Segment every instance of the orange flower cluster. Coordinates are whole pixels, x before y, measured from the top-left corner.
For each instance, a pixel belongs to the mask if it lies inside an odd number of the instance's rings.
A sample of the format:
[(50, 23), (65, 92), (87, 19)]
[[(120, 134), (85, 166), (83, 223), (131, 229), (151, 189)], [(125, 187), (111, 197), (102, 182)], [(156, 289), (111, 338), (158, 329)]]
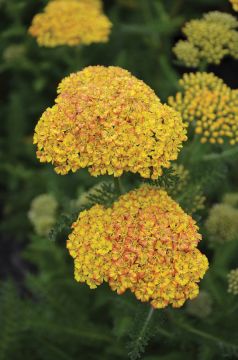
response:
[(175, 96), (169, 98), (169, 104), (176, 110), (180, 112), (184, 120), (193, 123), (195, 127), (195, 133), (201, 136), (201, 142), (204, 143), (208, 141), (213, 144), (217, 143), (222, 144), (228, 140), (231, 145), (235, 145), (238, 141), (238, 90), (233, 90), (226, 85), (223, 81), (212, 73), (202, 73), (199, 72), (195, 73), (186, 73), (180, 81), (181, 89)]
[(201, 238), (194, 220), (182, 210), (180, 206), (169, 197), (166, 191), (145, 185), (140, 188), (121, 196), (112, 208), (105, 208), (100, 205), (95, 205), (91, 209), (80, 213), (78, 220), (73, 225), (73, 230), (67, 242), (68, 249), (75, 262), (75, 277), (77, 281), (87, 283), (91, 288), (95, 288), (104, 281), (108, 282), (111, 288), (121, 294), (129, 289), (135, 294), (136, 298), (144, 302), (150, 301), (152, 306), (156, 308), (162, 308), (170, 304), (174, 307), (181, 307), (186, 299), (191, 299), (197, 296), (199, 290), (197, 283), (203, 276), (208, 267), (208, 260), (196, 247)]
[(182, 121), (180, 114), (169, 106), (161, 104), (160, 100), (146, 84), (133, 76), (127, 71), (118, 67), (91, 66), (77, 73), (72, 74), (64, 79), (59, 86), (55, 105), (45, 111), (35, 129), (34, 143), (38, 146), (37, 155), (41, 162), (52, 162), (57, 173), (66, 174), (71, 170), (76, 171), (81, 168), (89, 167), (90, 174), (94, 176), (106, 173), (118, 177), (125, 171), (137, 172), (143, 177), (156, 179), (162, 172), (162, 166), (168, 168), (171, 160), (176, 160), (182, 142), (186, 140), (186, 126)]
[(42, 13), (36, 15), (33, 20), (31, 27), (29, 29), (29, 33), (33, 36), (37, 38), (39, 45), (50, 47), (54, 47), (60, 45), (66, 45), (73, 46), (81, 44), (88, 45), (92, 43), (104, 42), (108, 41), (108, 37), (111, 29), (111, 23), (107, 17), (103, 14), (101, 1), (97, 0), (51, 0)]

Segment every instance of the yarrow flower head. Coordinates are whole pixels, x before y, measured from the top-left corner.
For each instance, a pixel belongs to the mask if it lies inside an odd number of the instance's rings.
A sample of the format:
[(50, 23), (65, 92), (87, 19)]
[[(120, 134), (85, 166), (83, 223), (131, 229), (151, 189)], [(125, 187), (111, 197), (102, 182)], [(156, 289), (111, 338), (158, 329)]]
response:
[(231, 3), (234, 10), (237, 11), (238, 11), (238, 0), (230, 0)]
[[(186, 66), (191, 67), (198, 67), (201, 63), (214, 64), (220, 64), (221, 60), (226, 56), (229, 55), (237, 59), (238, 57), (238, 34), (237, 30), (238, 26), (238, 21), (234, 16), (217, 11), (206, 13), (200, 20), (192, 20), (185, 24), (182, 30), (186, 37), (185, 41), (181, 40), (174, 46), (174, 52), (179, 60)], [(189, 55), (189, 48), (191, 52)]]
[(33, 199), (28, 215), (29, 219), (34, 227), (36, 234), (43, 236), (48, 234), (52, 227), (55, 223), (56, 219), (56, 213), (58, 205), (58, 204), (55, 198), (50, 194), (42, 194)]
[(173, 49), (174, 52), (177, 58), (184, 64), (188, 67), (194, 67), (194, 68), (198, 67), (200, 63), (199, 50), (198, 48), (193, 45), (193, 44), (186, 40), (180, 40)]
[(230, 145), (235, 145), (238, 141), (238, 90), (233, 90), (226, 85), (223, 80), (211, 73), (204, 73), (199, 72), (193, 73), (185, 74), (180, 81), (181, 89), (175, 96), (169, 98), (169, 104), (176, 110), (180, 112), (184, 120), (188, 122), (192, 122), (195, 128), (195, 133), (201, 136), (201, 142), (204, 143), (208, 141), (213, 144), (217, 143), (222, 144), (226, 141), (228, 141)]
[(238, 268), (236, 269), (231, 270), (229, 274), (228, 275), (228, 292), (233, 294), (234, 295), (238, 295)]
[(36, 15), (33, 20), (29, 32), (32, 36), (36, 37), (39, 45), (49, 47), (54, 47), (60, 45), (64, 45), (75, 46), (81, 44), (88, 45), (92, 43), (107, 42), (111, 27), (111, 21), (103, 14), (102, 10), (101, 1), (97, 0), (52, 0), (47, 5), (42, 13)]
[(163, 105), (155, 94), (144, 82), (137, 79), (127, 71), (118, 67), (91, 66), (79, 72), (72, 74), (64, 79), (59, 86), (55, 105), (45, 111), (35, 129), (34, 143), (38, 146), (37, 156), (41, 162), (52, 162), (57, 173), (66, 174), (71, 170), (74, 172), (81, 168), (88, 167), (91, 175), (95, 176), (106, 173), (110, 175), (119, 176), (125, 171), (137, 173), (146, 178), (157, 178), (162, 172), (162, 167), (170, 167), (170, 161), (177, 158), (182, 142), (186, 140), (186, 126), (183, 122), (179, 113), (167, 105)]
[(228, 241), (235, 240), (238, 236), (238, 210), (226, 204), (215, 204), (211, 209), (208, 217), (205, 224), (207, 231), (209, 235), (209, 239), (213, 247), (217, 244), (222, 244)]
[(196, 247), (201, 238), (194, 220), (182, 210), (180, 206), (170, 198), (166, 191), (145, 185), (140, 188), (121, 196), (110, 209), (96, 204), (89, 210), (80, 213), (78, 220), (73, 225), (73, 231), (70, 235), (67, 244), (69, 251), (75, 262), (75, 279), (80, 282), (86, 282), (91, 288), (95, 288), (104, 282), (108, 282), (111, 288), (121, 295), (128, 289), (135, 294), (136, 298), (144, 302), (150, 301), (153, 307), (162, 308), (170, 304), (174, 307), (181, 307), (187, 299), (191, 299), (197, 296), (199, 290), (197, 284), (208, 268), (208, 260)]

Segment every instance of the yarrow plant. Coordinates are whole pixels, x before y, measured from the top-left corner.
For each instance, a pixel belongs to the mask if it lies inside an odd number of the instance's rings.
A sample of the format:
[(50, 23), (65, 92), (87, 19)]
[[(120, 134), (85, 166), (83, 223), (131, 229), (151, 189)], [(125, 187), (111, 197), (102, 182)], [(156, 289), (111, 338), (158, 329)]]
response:
[(100, 0), (92, 0), (88, 1), (84, 0), (53, 0), (48, 3), (43, 12), (35, 16), (29, 29), (29, 33), (36, 38), (39, 45), (49, 47), (54, 47), (60, 45), (76, 46), (82, 44), (87, 45), (94, 43), (107, 42), (110, 32), (112, 26), (110, 20), (103, 14), (101, 2)]
[(202, 278), (208, 267), (208, 260), (196, 247), (201, 238), (194, 220), (182, 210), (178, 204), (171, 199), (165, 191), (145, 185), (140, 188), (123, 195), (115, 202), (111, 208), (106, 208), (100, 205), (95, 205), (89, 210), (81, 212), (78, 219), (73, 225), (73, 231), (68, 240), (67, 246), (71, 255), (75, 260), (75, 279), (80, 282), (86, 282), (91, 288), (95, 288), (104, 282), (108, 282), (111, 288), (121, 294), (130, 289), (138, 299), (144, 302), (150, 301), (153, 308), (162, 308), (170, 304), (174, 307), (181, 307), (186, 299), (191, 299), (197, 296), (198, 292), (197, 282)]
[(227, 204), (216, 204), (211, 208), (210, 212), (205, 224), (209, 237), (210, 242), (212, 246), (219, 244), (223, 244), (230, 241), (234, 240), (238, 238), (238, 210)]
[(220, 64), (223, 58), (229, 55), (237, 59), (238, 57), (238, 34), (237, 30), (238, 26), (238, 22), (234, 16), (217, 11), (206, 13), (200, 20), (192, 20), (186, 23), (182, 30), (183, 34), (186, 36), (186, 40), (180, 40), (175, 46), (173, 50), (179, 61), (189, 67), (198, 67), (204, 64)]
[(113, 175), (118, 178), (124, 172), (139, 173), (142, 177), (155, 179), (162, 174), (162, 167), (169, 168), (171, 160), (177, 159), (178, 153), (182, 146), (182, 142), (186, 140), (186, 126), (183, 122), (180, 114), (169, 106), (163, 105), (152, 89), (142, 81), (131, 75), (128, 71), (118, 67), (91, 66), (79, 72), (70, 75), (61, 82), (58, 88), (58, 94), (53, 107), (47, 109), (42, 116), (35, 129), (34, 142), (38, 147), (37, 156), (41, 162), (51, 162), (54, 166), (57, 173), (66, 175), (70, 170), (74, 172), (81, 168), (88, 167), (91, 175), (96, 176), (103, 174)]
[(212, 144), (216, 143), (221, 144), (227, 142), (231, 145), (235, 145), (238, 141), (238, 90), (233, 90), (226, 85), (223, 81), (212, 73), (199, 72), (195, 73), (186, 73), (180, 81), (181, 90), (173, 97), (169, 97), (169, 105), (181, 113), (184, 120), (192, 124), (195, 129), (195, 133), (199, 136), (202, 143), (209, 142)]

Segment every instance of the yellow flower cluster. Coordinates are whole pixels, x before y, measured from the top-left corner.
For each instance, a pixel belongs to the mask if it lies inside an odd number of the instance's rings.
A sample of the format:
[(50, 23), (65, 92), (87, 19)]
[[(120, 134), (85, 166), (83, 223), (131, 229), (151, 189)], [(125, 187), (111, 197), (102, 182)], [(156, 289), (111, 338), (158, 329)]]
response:
[(238, 11), (238, 0), (230, 0), (230, 1), (232, 5), (234, 10), (237, 11)]
[(207, 231), (209, 235), (209, 239), (212, 245), (226, 243), (224, 242), (235, 240), (238, 236), (238, 210), (226, 204), (215, 204), (211, 209), (208, 217), (205, 224)]
[(237, 33), (238, 22), (235, 17), (229, 14), (219, 12), (218, 10), (204, 15), (202, 19), (196, 20), (192, 20), (185, 24), (184, 28), (182, 30), (187, 39), (185, 40), (180, 40), (175, 46), (173, 50), (179, 60), (184, 63), (185, 66), (192, 67), (198, 67), (198, 65), (203, 63), (214, 64), (220, 64), (221, 60), (226, 56), (229, 55), (237, 59), (238, 57), (238, 31)]
[(213, 144), (223, 144), (226, 139), (231, 145), (235, 145), (238, 141), (238, 90), (232, 90), (222, 80), (211, 73), (202, 73), (198, 72), (194, 73), (185, 74), (180, 81), (181, 89), (175, 96), (169, 98), (169, 104), (176, 110), (180, 112), (184, 120), (188, 122), (193, 122), (195, 129), (195, 133), (201, 136), (201, 142), (204, 143), (208, 141)]
[(28, 215), (29, 219), (34, 227), (36, 234), (43, 236), (48, 234), (54, 224), (55, 224), (56, 220), (56, 213), (58, 205), (58, 204), (55, 198), (50, 194), (42, 194), (33, 199)]
[(101, 2), (98, 0), (92, 0), (88, 1), (84, 0), (53, 0), (48, 3), (43, 12), (35, 16), (29, 29), (29, 33), (33, 36), (37, 38), (39, 45), (50, 47), (54, 47), (60, 45), (66, 45), (73, 46), (81, 44), (88, 45), (92, 43), (104, 42), (108, 41), (108, 39), (111, 27), (111, 23), (107, 17), (102, 12)]
[(104, 282), (108, 282), (111, 288), (121, 295), (128, 289), (135, 294), (136, 298), (144, 302), (150, 301), (152, 306), (156, 308), (162, 308), (170, 304), (174, 307), (181, 307), (186, 300), (196, 297), (199, 291), (197, 283), (204, 275), (208, 267), (208, 260), (196, 247), (201, 238), (194, 220), (182, 210), (180, 206), (170, 198), (165, 191), (145, 185), (140, 188), (121, 196), (112, 208), (105, 208), (100, 205), (95, 205), (89, 210), (80, 213), (78, 220), (73, 225), (73, 231), (70, 235), (67, 244), (69, 251), (75, 262), (75, 277), (77, 281), (87, 283), (91, 288), (95, 288)]
[(200, 62), (199, 55), (199, 49), (193, 45), (193, 44), (186, 40), (181, 40), (174, 46), (173, 50), (176, 56), (179, 60), (180, 61), (188, 67), (198, 67)]
[(34, 142), (38, 147), (37, 155), (41, 162), (52, 162), (57, 173), (63, 174), (83, 168), (88, 167), (91, 175), (96, 176), (107, 173), (118, 177), (125, 171), (137, 172), (143, 177), (156, 179), (162, 172), (161, 167), (170, 167), (170, 160), (176, 160), (182, 141), (186, 140), (186, 126), (182, 121), (180, 114), (170, 107), (162, 104), (157, 96), (144, 82), (137, 79), (124, 69), (116, 67), (91, 66), (79, 72), (72, 74), (64, 79), (59, 86), (55, 105), (45, 111), (37, 125), (35, 131)]
[(231, 270), (229, 274), (228, 275), (228, 292), (233, 294), (234, 295), (238, 295), (238, 267), (237, 269)]

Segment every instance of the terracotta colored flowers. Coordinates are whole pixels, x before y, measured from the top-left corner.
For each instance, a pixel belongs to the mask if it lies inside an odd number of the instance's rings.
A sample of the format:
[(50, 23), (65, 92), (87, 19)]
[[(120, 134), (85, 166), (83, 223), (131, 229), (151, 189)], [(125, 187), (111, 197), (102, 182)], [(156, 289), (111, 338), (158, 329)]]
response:
[(193, 299), (198, 293), (198, 287), (197, 282), (202, 278), (208, 267), (207, 259), (196, 247), (201, 237), (194, 221), (189, 215), (185, 214), (178, 204), (173, 201), (164, 190), (159, 190), (147, 185), (121, 196), (112, 208), (105, 208), (100, 205), (95, 205), (89, 210), (80, 213), (78, 220), (73, 225), (73, 231), (68, 240), (67, 246), (71, 255), (75, 260), (75, 277), (77, 281), (87, 283), (91, 288), (95, 288), (103, 282), (108, 282), (111, 288), (121, 294), (129, 288), (138, 299), (145, 302), (150, 301), (153, 307), (162, 308), (170, 304), (175, 307), (181, 307), (186, 299)]
[(29, 30), (31, 35), (37, 38), (39, 45), (50, 47), (54, 47), (60, 45), (66, 45), (73, 46), (81, 44), (87, 45), (93, 43), (104, 42), (108, 41), (111, 27), (111, 23), (107, 17), (103, 14), (100, 0), (92, 0), (88, 1), (82, 0), (55, 0), (49, 2), (42, 13), (36, 15)]
[(238, 90), (232, 90), (222, 80), (211, 73), (199, 73), (185, 74), (180, 81), (181, 89), (175, 96), (169, 98), (169, 103), (175, 110), (180, 111), (184, 120), (193, 124), (195, 128), (195, 133), (201, 137), (201, 142), (204, 143), (208, 141), (213, 144), (217, 143), (220, 144), (227, 142), (231, 145), (235, 145), (238, 141)]
[(160, 100), (146, 84), (133, 76), (127, 71), (118, 67), (91, 66), (79, 72), (72, 74), (64, 79), (59, 86), (55, 105), (45, 111), (37, 125), (35, 131), (34, 142), (38, 147), (37, 156), (41, 162), (51, 162), (54, 166), (57, 173), (63, 174), (83, 168), (88, 167), (91, 175), (96, 176), (105, 173), (119, 177), (125, 170), (137, 173), (146, 178), (157, 178), (162, 172), (162, 167), (170, 167), (170, 161), (177, 158), (179, 150), (186, 139), (186, 126), (182, 121), (180, 114), (169, 106), (161, 104)]
[(187, 40), (180, 40), (174, 48), (174, 52), (179, 60), (186, 66), (191, 67), (197, 67), (203, 63), (212, 64), (220, 64), (221, 60), (226, 56), (229, 55), (237, 59), (238, 57), (238, 34), (237, 30), (238, 26), (238, 21), (231, 15), (217, 11), (216, 11), (205, 14), (202, 19), (192, 20), (186, 23), (182, 30)]

